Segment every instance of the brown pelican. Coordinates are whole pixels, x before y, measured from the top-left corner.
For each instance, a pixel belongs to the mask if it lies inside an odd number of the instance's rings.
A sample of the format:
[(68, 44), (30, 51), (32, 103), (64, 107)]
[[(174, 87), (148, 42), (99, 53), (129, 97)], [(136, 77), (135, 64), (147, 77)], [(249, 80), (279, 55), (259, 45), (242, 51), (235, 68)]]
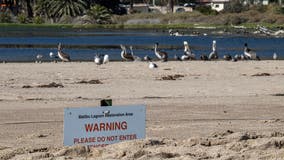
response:
[(125, 46), (121, 44), (120, 46), (122, 50), (121, 53), (121, 57), (123, 60), (130, 61), (134, 61), (134, 58), (132, 54), (131, 53), (127, 53), (126, 48)]
[(218, 59), (218, 57), (216, 45), (216, 41), (214, 40), (213, 40), (212, 45), (212, 51), (209, 55), (209, 59), (211, 60), (212, 59)]
[(195, 54), (193, 54), (191, 50), (187, 41), (185, 41), (183, 42), (184, 46), (184, 54), (181, 58), (181, 60), (194, 60), (195, 58)]
[(249, 47), (248, 49), (248, 46), (246, 42), (244, 45), (244, 57), (248, 59), (257, 59), (256, 52), (252, 51)]
[(159, 44), (157, 43), (156, 42), (154, 48), (155, 54), (158, 58), (164, 62), (166, 62), (168, 59), (168, 54), (166, 52), (160, 51), (157, 49)]
[(130, 48), (131, 55), (132, 55), (135, 61), (141, 61), (141, 58), (137, 56), (134, 55), (133, 48), (132, 46), (128, 47)]
[(61, 43), (59, 43), (58, 46), (58, 57), (63, 61), (67, 62), (71, 61), (70, 57), (66, 52), (65, 54), (62, 50)]

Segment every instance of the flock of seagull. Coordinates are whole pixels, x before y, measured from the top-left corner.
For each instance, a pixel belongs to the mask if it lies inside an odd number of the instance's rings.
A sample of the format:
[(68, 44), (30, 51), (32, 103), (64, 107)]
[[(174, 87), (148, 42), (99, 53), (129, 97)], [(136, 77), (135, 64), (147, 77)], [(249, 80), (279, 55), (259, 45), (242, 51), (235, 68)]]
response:
[[(235, 62), (239, 60), (260, 60), (259, 56), (257, 56), (256, 52), (255, 52), (249, 48), (247, 43), (245, 43), (244, 46), (244, 53), (239, 55), (237, 54), (233, 56), (226, 54), (223, 57), (224, 60), (231, 61)], [(192, 51), (188, 42), (184, 41), (183, 43), (184, 47), (184, 52), (182, 56), (180, 57), (176, 55), (174, 55), (174, 59), (180, 61), (195, 60), (197, 59), (195, 55)], [(134, 54), (132, 45), (129, 47), (130, 51), (131, 52), (127, 52), (126, 46), (121, 44), (120, 46), (121, 50), (121, 58), (125, 61), (142, 61), (142, 59)], [(58, 45), (57, 55), (52, 52), (49, 53), (50, 58), (55, 59), (60, 59), (64, 62), (70, 62), (71, 60), (69, 54), (66, 53), (62, 51), (62, 46), (60, 42)], [(219, 59), (217, 49), (216, 40), (212, 40), (212, 51), (209, 55), (203, 54), (200, 56), (200, 60), (205, 60), (203, 61), (211, 60), (215, 60)], [(160, 61), (164, 62), (168, 61), (168, 53), (164, 51), (162, 51), (158, 49), (159, 43), (155, 43), (154, 47), (154, 51), (155, 55)], [(105, 54), (96, 54), (94, 58), (94, 62), (98, 65), (105, 64), (109, 62), (109, 55)], [(147, 54), (143, 59), (143, 60), (148, 62), (149, 64), (149, 68), (153, 69), (158, 67)], [(43, 58), (43, 55), (39, 54), (36, 57), (37, 61), (35, 61), (41, 63), (41, 59)], [(275, 52), (273, 55), (273, 59), (275, 60), (277, 59), (277, 55)]]

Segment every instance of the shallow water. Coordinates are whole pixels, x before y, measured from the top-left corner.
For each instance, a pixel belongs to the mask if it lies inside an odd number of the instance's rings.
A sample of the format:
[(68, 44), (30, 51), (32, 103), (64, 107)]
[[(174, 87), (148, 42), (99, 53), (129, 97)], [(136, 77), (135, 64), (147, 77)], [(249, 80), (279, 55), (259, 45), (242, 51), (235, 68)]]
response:
[(120, 55), (120, 44), (133, 45), (135, 55), (142, 57), (146, 55), (155, 58), (153, 47), (154, 43), (159, 42), (161, 49), (169, 53), (169, 57), (172, 58), (175, 54), (179, 55), (183, 55), (183, 41), (188, 41), (194, 53), (199, 57), (200, 54), (209, 54), (211, 51), (211, 46), (212, 40), (217, 40), (217, 50), (220, 57), (226, 54), (234, 55), (243, 53), (243, 44), (248, 43), (249, 47), (257, 52), (261, 59), (271, 59), (274, 52), (282, 59), (284, 59), (284, 38), (260, 37), (255, 37), (232, 35), (221, 36), (211, 35), (205, 36), (201, 35), (197, 36), (186, 35), (177, 37), (171, 36), (165, 31), (151, 30), (91, 30), (69, 29), (56, 29), (51, 30), (47, 29), (15, 29), (17, 30), (2, 29), (0, 32), (0, 61), (34, 61), (37, 54), (41, 54), (44, 56), (43, 61), (50, 61), (49, 54), (51, 52), (57, 53), (57, 45), (60, 41), (63, 45), (63, 50), (70, 54), (72, 60), (79, 61), (92, 61), (96, 53), (105, 54), (109, 54), (111, 60), (121, 60)]

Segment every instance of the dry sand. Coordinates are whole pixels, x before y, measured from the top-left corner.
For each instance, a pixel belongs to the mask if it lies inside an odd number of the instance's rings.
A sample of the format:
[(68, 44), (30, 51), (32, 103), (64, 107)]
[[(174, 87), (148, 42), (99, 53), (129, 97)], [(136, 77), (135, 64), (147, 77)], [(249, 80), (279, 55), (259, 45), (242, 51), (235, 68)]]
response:
[[(148, 68), (148, 64), (144, 62), (114, 62), (98, 66), (91, 62), (53, 63), (36, 64), (32, 63), (14, 63), (0, 64), (0, 159), (122, 159), (164, 159), (168, 158), (179, 159), (284, 159), (284, 61), (252, 61), (230, 62), (221, 61), (213, 62), (191, 61), (193, 62), (177, 62), (157, 63), (159, 68), (152, 70)], [(147, 139), (120, 143), (101, 148), (69, 147), (63, 147), (63, 109), (67, 107), (98, 106), (101, 98), (112, 98), (114, 105), (133, 104), (143, 104), (147, 105), (146, 134)], [(94, 84), (78, 83), (83, 81), (90, 81)], [(99, 81), (103, 84), (95, 84)]]

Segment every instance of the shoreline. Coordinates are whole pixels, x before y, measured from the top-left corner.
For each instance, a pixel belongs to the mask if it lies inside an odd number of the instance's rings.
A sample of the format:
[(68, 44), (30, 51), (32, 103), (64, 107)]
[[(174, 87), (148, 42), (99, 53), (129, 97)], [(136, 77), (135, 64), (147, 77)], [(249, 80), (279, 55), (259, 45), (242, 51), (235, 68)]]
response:
[[(27, 28), (36, 28), (40, 29), (47, 28), (51, 28), (57, 29), (55, 28), (61, 29), (59, 28), (66, 29), (119, 29), (146, 29), (144, 30), (153, 29), (207, 29), (211, 30), (218, 29), (253, 29), (257, 27), (257, 25), (259, 25), (273, 29), (284, 28), (283, 24), (279, 25), (275, 24), (275, 25), (263, 23), (264, 24), (254, 23), (249, 23), (241, 24), (236, 26), (228, 25), (204, 24), (203, 23), (197, 24), (187, 23), (189, 24), (104, 24), (91, 24), (83, 25), (85, 24), (80, 25), (76, 24), (29, 24), (7, 23), (0, 23), (0, 28), (20, 28), (22, 29), (26, 27)], [(246, 28), (235, 28), (239, 26), (242, 26)]]

